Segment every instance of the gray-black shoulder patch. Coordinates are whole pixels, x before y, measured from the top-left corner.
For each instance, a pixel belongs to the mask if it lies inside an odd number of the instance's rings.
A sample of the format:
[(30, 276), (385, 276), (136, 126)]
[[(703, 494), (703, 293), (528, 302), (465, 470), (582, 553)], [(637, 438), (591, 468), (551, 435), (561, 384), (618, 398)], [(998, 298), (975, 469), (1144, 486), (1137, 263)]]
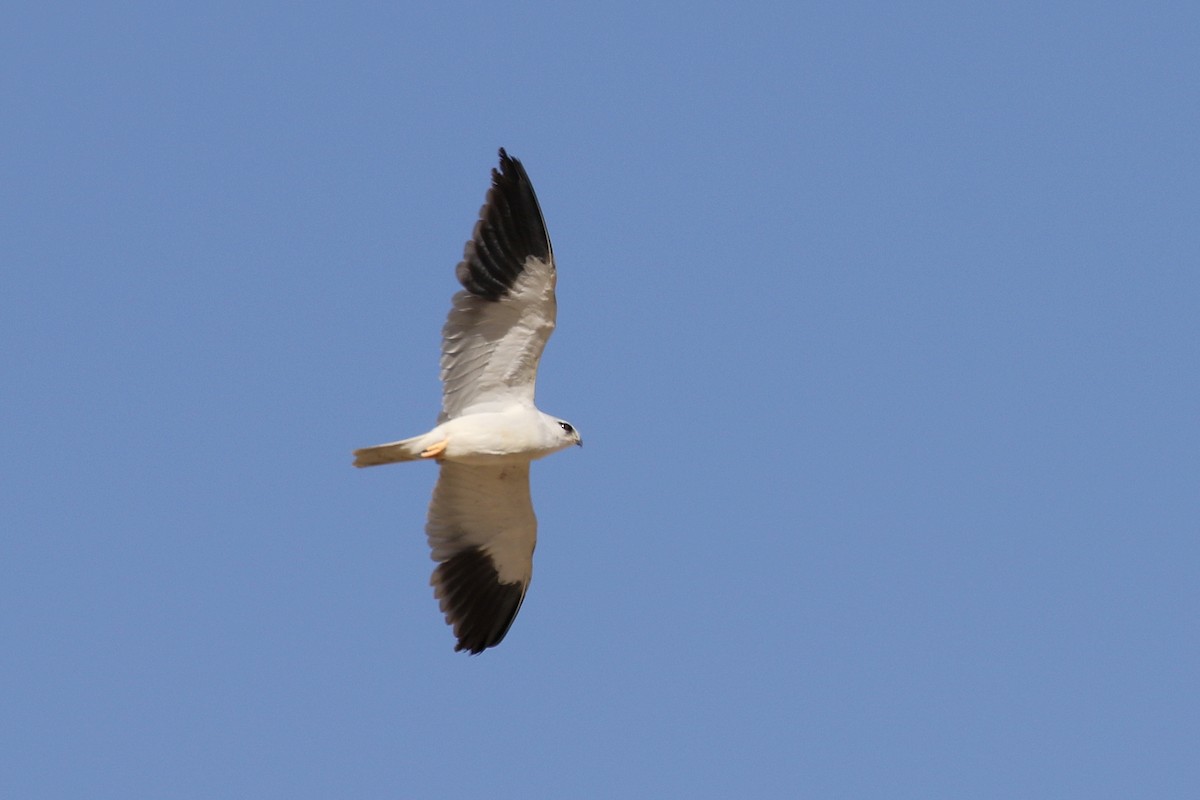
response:
[(465, 289), (475, 295), (494, 301), (501, 299), (511, 288), (524, 269), (527, 257), (532, 256), (547, 262), (552, 258), (552, 248), (538, 201), (530, 180), (521, 162), (510, 157), (502, 147), (499, 151), (499, 169), (492, 169), (492, 185), (488, 192), (472, 237), (465, 248), (464, 259), (457, 265), (456, 276)]
[(488, 648), (496, 646), (503, 640), (518, 612), (525, 594), (525, 586), (519, 583), (502, 583), (490, 556), (478, 546), (461, 551), (435, 568), (433, 579), (436, 595), (448, 623), (452, 625), (458, 640), (454, 650), (477, 654)]

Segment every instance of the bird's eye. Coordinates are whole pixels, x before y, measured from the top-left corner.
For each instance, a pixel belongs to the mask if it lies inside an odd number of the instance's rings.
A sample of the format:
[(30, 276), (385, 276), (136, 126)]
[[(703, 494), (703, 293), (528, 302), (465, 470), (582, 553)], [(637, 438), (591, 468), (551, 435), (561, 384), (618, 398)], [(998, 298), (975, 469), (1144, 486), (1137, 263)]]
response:
[(575, 433), (573, 427), (569, 424), (559, 420), (558, 424), (566, 433), (571, 434)]

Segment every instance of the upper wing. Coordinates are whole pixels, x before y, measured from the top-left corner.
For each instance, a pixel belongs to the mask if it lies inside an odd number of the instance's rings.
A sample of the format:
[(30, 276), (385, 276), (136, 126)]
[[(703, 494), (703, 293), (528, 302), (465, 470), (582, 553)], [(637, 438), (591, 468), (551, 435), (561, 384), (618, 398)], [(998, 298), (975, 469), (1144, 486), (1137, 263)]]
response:
[(532, 557), (536, 542), (537, 524), (531, 502), (528, 463), (484, 466), (444, 462), (433, 494), (426, 529), (433, 559), (439, 563), (430, 579), (440, 606), (458, 641), (455, 648), (477, 654), (502, 642), (520, 607), (532, 575)]
[(533, 187), (522, 164), (500, 149), (500, 168), (492, 170), (492, 185), (456, 273), (465, 290), (455, 294), (443, 331), (441, 375), (444, 386), (440, 423), (472, 409), (518, 402), (532, 405), (538, 361), (555, 326), (556, 312), (555, 286), (556, 274), (551, 245)]

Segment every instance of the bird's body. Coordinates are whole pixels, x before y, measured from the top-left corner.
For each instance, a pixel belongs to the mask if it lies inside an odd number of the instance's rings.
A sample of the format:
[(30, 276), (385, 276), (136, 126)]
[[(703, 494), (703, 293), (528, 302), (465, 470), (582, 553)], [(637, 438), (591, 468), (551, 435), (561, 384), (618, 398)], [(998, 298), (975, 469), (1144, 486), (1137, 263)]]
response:
[(443, 406), (436, 426), (424, 435), (355, 451), (355, 466), (363, 467), (414, 460), (435, 460), (442, 466), (429, 511), (426, 530), (436, 567), (431, 581), (443, 612), (458, 638), (456, 649), (476, 653), (500, 643), (516, 615), (531, 578), (537, 525), (529, 492), (529, 466), (532, 461), (583, 441), (572, 426), (535, 408), (534, 391), (538, 361), (556, 322), (556, 271), (549, 237), (531, 184), (523, 166), (500, 149), (500, 169), (492, 172), (492, 186), (456, 273), (465, 290), (456, 293), (443, 332), (442, 358)]
[(565, 436), (559, 420), (532, 407), (515, 406), (501, 411), (481, 411), (447, 420), (425, 434), (398, 442), (357, 450), (355, 467), (422, 459), (422, 453), (444, 442), (446, 447), (433, 455), (441, 461), (476, 465), (528, 463), (578, 443)]

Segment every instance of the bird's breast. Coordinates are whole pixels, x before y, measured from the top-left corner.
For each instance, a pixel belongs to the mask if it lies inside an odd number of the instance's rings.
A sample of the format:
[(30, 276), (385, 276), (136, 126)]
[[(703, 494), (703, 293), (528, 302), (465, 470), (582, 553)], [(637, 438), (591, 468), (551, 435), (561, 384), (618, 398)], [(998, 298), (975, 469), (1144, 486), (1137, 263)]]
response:
[(448, 444), (442, 457), (447, 460), (471, 464), (523, 463), (554, 452), (545, 442), (543, 428), (538, 418), (530, 414), (506, 412), (489, 412), (463, 416), (445, 423), (442, 429)]

